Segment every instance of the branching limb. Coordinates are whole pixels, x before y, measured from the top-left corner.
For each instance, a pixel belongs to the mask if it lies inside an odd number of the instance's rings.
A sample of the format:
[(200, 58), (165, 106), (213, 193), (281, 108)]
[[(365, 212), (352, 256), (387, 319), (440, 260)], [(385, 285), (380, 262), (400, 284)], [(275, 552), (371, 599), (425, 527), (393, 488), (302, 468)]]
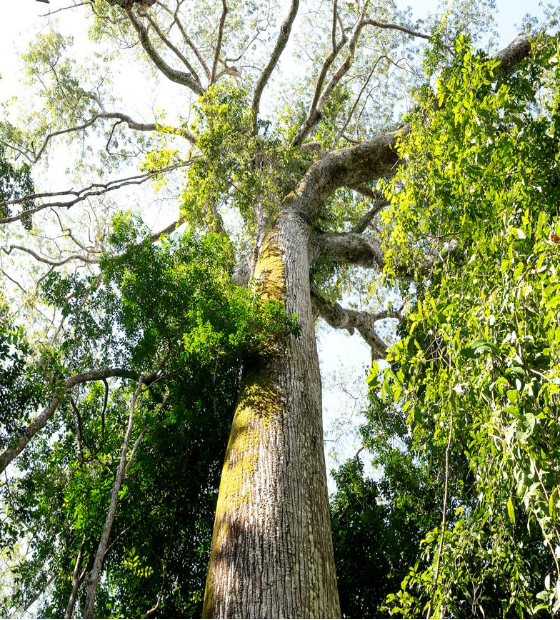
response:
[(92, 95), (90, 96), (100, 107), (102, 111), (93, 115), (93, 116), (79, 125), (72, 127), (52, 132), (47, 135), (38, 149), (35, 148), (29, 149), (21, 145), (17, 145), (4, 143), (7, 147), (17, 151), (32, 163), (37, 163), (42, 156), (53, 139), (60, 136), (79, 132), (89, 128), (99, 120), (105, 119), (112, 120), (116, 120), (121, 123), (126, 123), (130, 129), (137, 131), (148, 132), (158, 132), (176, 135), (184, 138), (193, 144), (196, 142), (195, 137), (185, 129), (181, 127), (169, 127), (152, 123), (139, 122), (133, 119), (129, 115), (116, 111), (108, 112), (104, 110), (102, 104), (96, 96)]
[(344, 308), (335, 302), (328, 301), (317, 292), (312, 290), (312, 303), (315, 314), (324, 319), (332, 327), (338, 329), (345, 329), (352, 335), (356, 329), (371, 348), (373, 358), (381, 359), (385, 358), (387, 350), (387, 345), (379, 336), (375, 330), (375, 322), (389, 318), (402, 318), (399, 312), (388, 311), (384, 311), (377, 313), (373, 313)]
[(65, 394), (74, 387), (87, 382), (96, 381), (113, 377), (130, 378), (134, 378), (134, 373), (129, 370), (121, 368), (112, 368), (104, 370), (88, 371), (74, 375), (66, 380), (49, 403), (43, 410), (28, 426), (15, 442), (15, 446), (5, 450), (0, 456), (0, 474), (3, 473), (7, 466), (22, 452), (29, 442), (47, 423), (55, 412)]
[(218, 64), (220, 56), (222, 44), (224, 28), (227, 15), (228, 11), (228, 8), (226, 0), (222, 0), (222, 11), (219, 24), (218, 30), (218, 34), (216, 43), (211, 75), (210, 84), (213, 84), (216, 80)]
[(397, 24), (382, 22), (372, 19), (364, 19), (364, 25), (368, 25), (376, 27), (382, 29), (387, 29), (400, 31), (413, 37), (422, 38), (427, 40), (431, 40), (431, 36), (426, 34)]
[(152, 27), (161, 40), (181, 61), (192, 75), (196, 82), (200, 83), (200, 79), (198, 74), (187, 58), (169, 39), (164, 33), (152, 16), (148, 13), (146, 15), (149, 22)]
[(200, 95), (204, 94), (204, 89), (192, 74), (175, 69), (168, 64), (157, 51), (151, 41), (147, 30), (138, 17), (130, 8), (125, 8), (126, 14), (136, 31), (138, 35), (140, 43), (149, 57), (156, 66), (169, 80), (187, 87), (196, 94)]
[[(364, 26), (369, 24), (388, 28), (395, 28), (395, 24), (386, 24), (382, 26), (380, 21), (372, 24), (373, 20), (361, 19), (356, 23), (349, 46), (349, 51), (344, 62), (333, 75), (321, 96), (316, 102), (316, 105), (312, 104), (307, 117), (300, 129), (292, 141), (292, 146), (301, 146), (309, 134), (321, 119), (321, 111), (332, 91), (349, 69), (353, 61), (353, 51), (356, 46), (359, 35)], [(501, 62), (496, 71), (496, 78), (505, 77), (514, 72), (517, 66), (531, 51), (531, 44), (525, 35), (520, 34), (505, 48), (495, 56)], [(359, 148), (363, 145), (371, 145), (384, 135), (380, 135), (353, 148)], [(355, 182), (363, 182), (377, 178), (375, 171), (372, 175)], [(401, 133), (405, 133), (410, 129), (408, 125), (401, 128)], [(389, 141), (386, 146), (391, 149), (395, 146)], [(428, 36), (417, 32), (414, 36)], [(388, 137), (396, 132), (383, 134)], [(412, 34), (413, 31), (407, 33)]]
[(211, 78), (211, 71), (202, 54), (199, 49), (194, 43), (188, 34), (183, 24), (179, 19), (178, 14), (180, 3), (177, 3), (177, 9), (173, 12), (168, 8), (164, 2), (157, 1), (157, 4), (173, 17), (173, 21), (178, 27), (185, 42), (195, 55), (201, 66), (209, 82)]
[(258, 130), (258, 115), (262, 93), (288, 42), (293, 24), (297, 14), (299, 6), (299, 0), (292, 0), (290, 10), (287, 16), (281, 26), (279, 35), (274, 48), (267, 64), (259, 78), (254, 91), (252, 102), (253, 124), (253, 134), (256, 135)]
[(338, 55), (347, 42), (347, 38), (343, 27), (341, 27), (341, 39), (337, 42), (336, 37), (337, 24), (339, 23), (339, 18), (337, 6), (337, 0), (333, 1), (333, 15), (331, 37), (331, 51), (324, 61), (319, 74), (315, 88), (313, 97), (306, 119), (298, 132), (294, 137), (292, 141), (292, 146), (301, 146), (310, 132), (313, 125), (320, 120), (320, 111), (318, 111), (318, 104), (327, 74), (331, 66)]
[(158, 175), (170, 172), (188, 166), (192, 162), (188, 161), (172, 165), (161, 169), (103, 183), (94, 183), (84, 188), (77, 190), (67, 190), (59, 192), (29, 194), (16, 199), (0, 202), (0, 208), (13, 205), (25, 205), (32, 201), (48, 198), (57, 198), (68, 197), (70, 200), (56, 200), (45, 202), (30, 208), (26, 208), (17, 214), (0, 218), (0, 224), (5, 224), (21, 220), (38, 212), (51, 207), (69, 208), (89, 198), (100, 196), (127, 186), (142, 184)]

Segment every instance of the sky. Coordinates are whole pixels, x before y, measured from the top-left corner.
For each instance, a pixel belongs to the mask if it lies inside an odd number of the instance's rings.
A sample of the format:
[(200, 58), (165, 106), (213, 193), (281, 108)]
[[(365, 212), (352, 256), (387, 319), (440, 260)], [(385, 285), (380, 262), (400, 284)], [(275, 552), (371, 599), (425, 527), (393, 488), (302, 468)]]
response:
[[(329, 470), (336, 462), (355, 454), (361, 445), (355, 431), (364, 418), (362, 414), (366, 399), (366, 386), (364, 379), (371, 363), (369, 350), (358, 335), (351, 336), (343, 331), (335, 331), (322, 324), (319, 329), (318, 338), (324, 388), (324, 406), (326, 433), (326, 451)], [(4, 0), (3, 15), (0, 24), (0, 101), (18, 92), (17, 52), (23, 50), (35, 30), (48, 28), (44, 14), (69, 5), (69, 0), (52, 0), (50, 5), (30, 0), (19, 0), (9, 3)], [(519, 32), (519, 26), (528, 7), (535, 14), (540, 12), (536, 5), (529, 7), (527, 2), (522, 0), (497, 0), (495, 13), (499, 37), (499, 48), (505, 47)], [(437, 0), (417, 0), (410, 2), (399, 0), (401, 9), (411, 5), (413, 16), (420, 18), (436, 11)], [(76, 42), (84, 41), (84, 46), (78, 46), (80, 56), (88, 56), (88, 45), (84, 28), (77, 27), (75, 33)], [(138, 76), (134, 77), (133, 69), (128, 68), (124, 83), (136, 88)], [(170, 95), (165, 86), (157, 96), (163, 100)], [(155, 227), (160, 229), (170, 222), (166, 221)], [(331, 453), (337, 451), (336, 457)]]

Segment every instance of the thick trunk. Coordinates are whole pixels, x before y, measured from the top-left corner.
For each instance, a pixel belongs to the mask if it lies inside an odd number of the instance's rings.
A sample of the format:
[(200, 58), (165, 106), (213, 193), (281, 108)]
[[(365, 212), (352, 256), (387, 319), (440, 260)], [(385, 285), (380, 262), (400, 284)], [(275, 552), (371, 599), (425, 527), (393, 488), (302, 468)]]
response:
[(204, 617), (228, 618), (339, 618), (340, 613), (334, 565), (323, 444), (320, 378), (309, 287), (309, 261), (308, 257), (309, 225), (292, 211), (281, 216), (266, 238), (255, 269), (255, 285), (263, 298), (283, 300), (288, 314), (297, 313), (301, 334), (279, 345), (248, 367), (233, 424), (222, 473), (204, 605)]

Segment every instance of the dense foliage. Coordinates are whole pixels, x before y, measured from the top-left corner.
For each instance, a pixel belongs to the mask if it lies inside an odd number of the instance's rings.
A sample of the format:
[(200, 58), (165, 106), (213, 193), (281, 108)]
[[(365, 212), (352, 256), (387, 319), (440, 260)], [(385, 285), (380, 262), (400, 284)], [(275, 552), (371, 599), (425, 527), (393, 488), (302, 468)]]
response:
[(558, 232), (559, 170), (559, 104), (558, 39), (545, 37), (533, 41), (533, 57), (511, 78), (492, 81), (497, 63), (474, 51), (464, 37), (455, 42), (455, 62), (435, 79), (435, 87), (420, 88), (410, 134), (401, 140), (400, 153), (406, 163), (391, 182), (392, 204), (386, 216), (387, 277), (392, 280), (406, 268), (425, 284), (409, 292), (411, 308), (400, 340), (389, 355), (390, 366), (381, 384), (375, 368), (370, 378), (372, 390), (406, 422), (408, 452), (438, 479), (440, 508), (437, 526), (424, 530), (420, 554), (396, 595), (387, 599), (392, 614), (470, 617), (556, 615), (560, 609), (558, 490), (559, 337), (558, 310), (560, 305)]
[(156, 604), (159, 615), (199, 617), (219, 477), (241, 371), (241, 360), (257, 356), (267, 340), (281, 337), (297, 328), (276, 302), (260, 302), (231, 282), (231, 250), (220, 236), (181, 235), (153, 244), (143, 227), (125, 214), (114, 223), (113, 251), (102, 259), (100, 277), (88, 278), (51, 274), (43, 284), (43, 297), (66, 317), (65, 329), (55, 353), (51, 351), (40, 371), (35, 367), (21, 329), (13, 327), (2, 312), (2, 400), (9, 403), (2, 416), (3, 443), (23, 428), (36, 406), (52, 396), (47, 386), (37, 395), (34, 381), (54, 385), (74, 370), (111, 365), (124, 368), (120, 379), (83, 385), (67, 398), (41, 438), (29, 445), (18, 465), (21, 473), (1, 488), (5, 518), (1, 534), (1, 546), (8, 549), (27, 541), (27, 552), (13, 572), (13, 596), (4, 601), (2, 616), (31, 604), (52, 577), (51, 593), (39, 613), (48, 617), (63, 617), (68, 602), (76, 559), (80, 554), (79, 572), (91, 565), (103, 525), (118, 462), (131, 396), (141, 374), (150, 378), (135, 410), (133, 440), (139, 444), (119, 494), (119, 504), (97, 604), (99, 616), (140, 617)]

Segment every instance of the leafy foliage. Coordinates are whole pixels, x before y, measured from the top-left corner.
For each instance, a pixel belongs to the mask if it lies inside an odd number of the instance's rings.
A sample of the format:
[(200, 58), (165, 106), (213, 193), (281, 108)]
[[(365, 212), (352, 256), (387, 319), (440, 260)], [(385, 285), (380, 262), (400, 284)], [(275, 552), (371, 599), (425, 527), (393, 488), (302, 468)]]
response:
[(371, 377), (371, 388), (403, 412), (412, 439), (411, 450), (417, 459), (438, 466), (443, 482), (441, 500), (444, 511), (438, 526), (425, 534), (421, 556), (390, 603), (392, 613), (405, 615), (467, 616), (556, 615), (560, 609), (560, 589), (558, 521), (558, 422), (559, 362), (558, 215), (558, 39), (543, 37), (533, 41), (533, 58), (513, 77), (492, 82), (497, 63), (472, 50), (466, 38), (456, 40), (454, 63), (435, 80), (436, 91), (426, 86), (419, 90), (410, 135), (401, 140), (399, 151), (406, 162), (388, 188), (395, 193), (386, 219), (387, 277), (393, 280), (405, 267), (430, 281), (416, 292), (403, 337), (390, 354), (391, 367), (380, 384), (375, 371)]
[[(57, 373), (104, 365), (121, 365), (131, 377), (158, 373), (143, 394), (135, 414), (133, 439), (139, 446), (119, 494), (119, 507), (97, 602), (99, 616), (139, 617), (156, 604), (161, 615), (199, 617), (219, 475), (240, 377), (242, 360), (258, 357), (270, 341), (298, 330), (294, 319), (287, 318), (280, 303), (260, 303), (246, 289), (239, 289), (231, 282), (231, 250), (220, 236), (187, 234), (155, 244), (146, 239), (146, 229), (125, 214), (115, 221), (111, 255), (103, 258), (100, 277), (88, 278), (51, 274), (44, 284), (45, 299), (66, 316), (65, 333), (59, 345)], [(133, 383), (124, 378), (115, 382), (82, 387), (66, 398), (60, 413), (49, 421), (46, 434), (31, 444), (18, 462), (22, 474), (1, 489), (8, 522), (2, 533), (3, 547), (29, 537), (29, 551), (14, 573), (17, 585), (12, 605), (23, 608), (44, 588), (48, 566), (56, 566), (52, 595), (46, 599), (42, 613), (49, 618), (63, 616), (72, 586), (68, 579), (80, 550), (83, 556), (82, 568), (92, 562), (104, 521), (118, 461)], [(1, 341), (6, 379), (5, 389), (16, 398), (18, 381), (29, 387), (29, 372), (23, 361), (27, 352), (21, 331), (5, 328)]]

